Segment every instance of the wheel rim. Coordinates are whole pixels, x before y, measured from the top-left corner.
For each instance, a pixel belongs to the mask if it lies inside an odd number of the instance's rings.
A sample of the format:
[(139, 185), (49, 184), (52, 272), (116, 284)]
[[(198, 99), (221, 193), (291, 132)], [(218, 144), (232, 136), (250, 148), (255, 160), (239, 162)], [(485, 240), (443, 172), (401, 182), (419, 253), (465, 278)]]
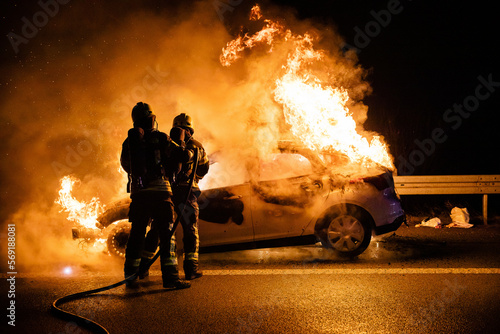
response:
[(328, 237), (333, 247), (337, 250), (343, 252), (348, 252), (356, 250), (361, 245), (365, 235), (365, 232), (362, 223), (355, 217), (348, 215), (344, 215), (335, 218), (330, 224), (328, 230)]
[(125, 252), (126, 246), (130, 232), (130, 224), (126, 223), (119, 225), (113, 229), (108, 237), (108, 251), (112, 254), (121, 257), (125, 257)]

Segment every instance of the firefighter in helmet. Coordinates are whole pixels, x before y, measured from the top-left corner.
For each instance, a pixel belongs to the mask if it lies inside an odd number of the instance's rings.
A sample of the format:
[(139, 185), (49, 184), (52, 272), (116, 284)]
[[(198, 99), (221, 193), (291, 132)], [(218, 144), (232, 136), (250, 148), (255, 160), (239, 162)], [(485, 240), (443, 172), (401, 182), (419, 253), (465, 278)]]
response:
[[(189, 157), (184, 159), (186, 162), (179, 164), (173, 168), (174, 171), (171, 176), (174, 206), (176, 214), (181, 216), (180, 221), (183, 228), (184, 259), (183, 266), (186, 280), (191, 280), (202, 276), (199, 266), (198, 258), (199, 250), (198, 220), (199, 214), (198, 198), (201, 193), (198, 183), (208, 171), (209, 167), (209, 162), (205, 151), (201, 143), (193, 138), (194, 130), (191, 117), (184, 112), (174, 118), (173, 125), (170, 135), (171, 139), (180, 147), (184, 147)], [(153, 257), (158, 244), (158, 230), (154, 224), (149, 232), (148, 232), (142, 263)], [(176, 247), (175, 235), (171, 240), (171, 251), (175, 254)], [(194, 178), (191, 188), (191, 178)], [(172, 263), (178, 263), (173, 258)], [(196, 168), (196, 174), (192, 174)], [(198, 157), (195, 162), (194, 156)]]
[(170, 234), (169, 227), (173, 222), (173, 215), (172, 189), (168, 178), (169, 170), (177, 161), (182, 161), (185, 151), (177, 145), (164, 133), (157, 130), (156, 117), (148, 104), (139, 101), (132, 109), (133, 128), (128, 131), (128, 136), (122, 145), (121, 160), (122, 167), (129, 174), (129, 183), (127, 187), (132, 200), (130, 205), (129, 218), (131, 225), (130, 235), (127, 243), (124, 268), (127, 286), (132, 287), (137, 285), (136, 280), (129, 278), (138, 271), (145, 242), (145, 236), (148, 223), (152, 220), (157, 228), (160, 241), (161, 267), (164, 288), (190, 288), (190, 283), (179, 279), (177, 267), (170, 263), (172, 257), (169, 238)]

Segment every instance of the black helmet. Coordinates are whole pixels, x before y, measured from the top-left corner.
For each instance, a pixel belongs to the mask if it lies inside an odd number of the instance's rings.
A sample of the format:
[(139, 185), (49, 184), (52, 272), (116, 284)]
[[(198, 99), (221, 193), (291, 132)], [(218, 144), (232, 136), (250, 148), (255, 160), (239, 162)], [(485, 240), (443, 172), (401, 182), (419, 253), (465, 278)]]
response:
[(156, 115), (153, 112), (148, 104), (143, 102), (139, 102), (132, 108), (132, 119), (135, 126), (148, 129), (149, 128), (153, 128), (156, 119)]
[(175, 117), (173, 121), (173, 127), (178, 127), (182, 128), (187, 129), (191, 132), (191, 136), (194, 132), (193, 124), (192, 122), (192, 118), (188, 115), (184, 113), (181, 113), (181, 114)]

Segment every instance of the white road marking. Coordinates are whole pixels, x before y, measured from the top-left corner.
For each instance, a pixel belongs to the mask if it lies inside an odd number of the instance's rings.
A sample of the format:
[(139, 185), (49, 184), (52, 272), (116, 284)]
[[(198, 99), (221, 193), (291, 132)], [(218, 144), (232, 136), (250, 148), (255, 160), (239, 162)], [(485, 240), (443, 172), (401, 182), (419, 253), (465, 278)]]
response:
[[(350, 268), (311, 268), (305, 269), (296, 268), (294, 269), (238, 269), (216, 270), (210, 270), (206, 269), (202, 270), (205, 276), (237, 276), (276, 275), (387, 275), (396, 274), (400, 275), (409, 274), (500, 274), (500, 268)], [(66, 275), (59, 273), (44, 273), (29, 272), (25, 273), (18, 273), (14, 275), (10, 275), (7, 273), (0, 273), (0, 279), (13, 277), (20, 278), (53, 277), (62, 277), (66, 278), (75, 277), (113, 277), (118, 273), (97, 274), (90, 272), (81, 273), (73, 275)], [(151, 270), (151, 276), (161, 276), (160, 270)]]
[(361, 274), (368, 274), (373, 275), (380, 274), (384, 275), (389, 274), (500, 274), (500, 268), (375, 268), (343, 269), (337, 268), (335, 269), (269, 269), (227, 270), (203, 270), (203, 274), (209, 276), (223, 276), (246, 275), (315, 275), (352, 274), (356, 275)]

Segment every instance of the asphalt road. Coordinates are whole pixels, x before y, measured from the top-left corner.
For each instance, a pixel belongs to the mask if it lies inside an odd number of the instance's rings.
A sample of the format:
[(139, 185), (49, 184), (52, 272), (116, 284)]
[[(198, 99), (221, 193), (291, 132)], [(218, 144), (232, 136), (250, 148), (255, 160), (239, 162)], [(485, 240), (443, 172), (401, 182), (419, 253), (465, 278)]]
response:
[[(382, 240), (373, 241), (368, 250), (356, 259), (341, 259), (314, 246), (207, 254), (201, 257), (205, 276), (192, 282), (192, 287), (185, 290), (169, 291), (162, 289), (160, 273), (156, 264), (149, 280), (141, 283), (140, 289), (132, 290), (121, 286), (113, 290), (64, 304), (63, 308), (99, 322), (112, 333), (499, 333), (500, 327), (500, 224), (466, 229), (400, 228), (395, 234)], [(82, 333), (89, 332), (50, 315), (49, 308), (53, 300), (64, 295), (110, 284), (121, 280), (121, 261), (108, 260), (104, 267), (74, 267), (71, 274), (56, 272), (42, 274), (35, 272), (18, 273), (15, 283), (16, 295), (15, 327), (7, 325), (8, 318), (3, 317), (2, 333)], [(4, 300), (10, 283), (2, 278), (0, 287)]]

